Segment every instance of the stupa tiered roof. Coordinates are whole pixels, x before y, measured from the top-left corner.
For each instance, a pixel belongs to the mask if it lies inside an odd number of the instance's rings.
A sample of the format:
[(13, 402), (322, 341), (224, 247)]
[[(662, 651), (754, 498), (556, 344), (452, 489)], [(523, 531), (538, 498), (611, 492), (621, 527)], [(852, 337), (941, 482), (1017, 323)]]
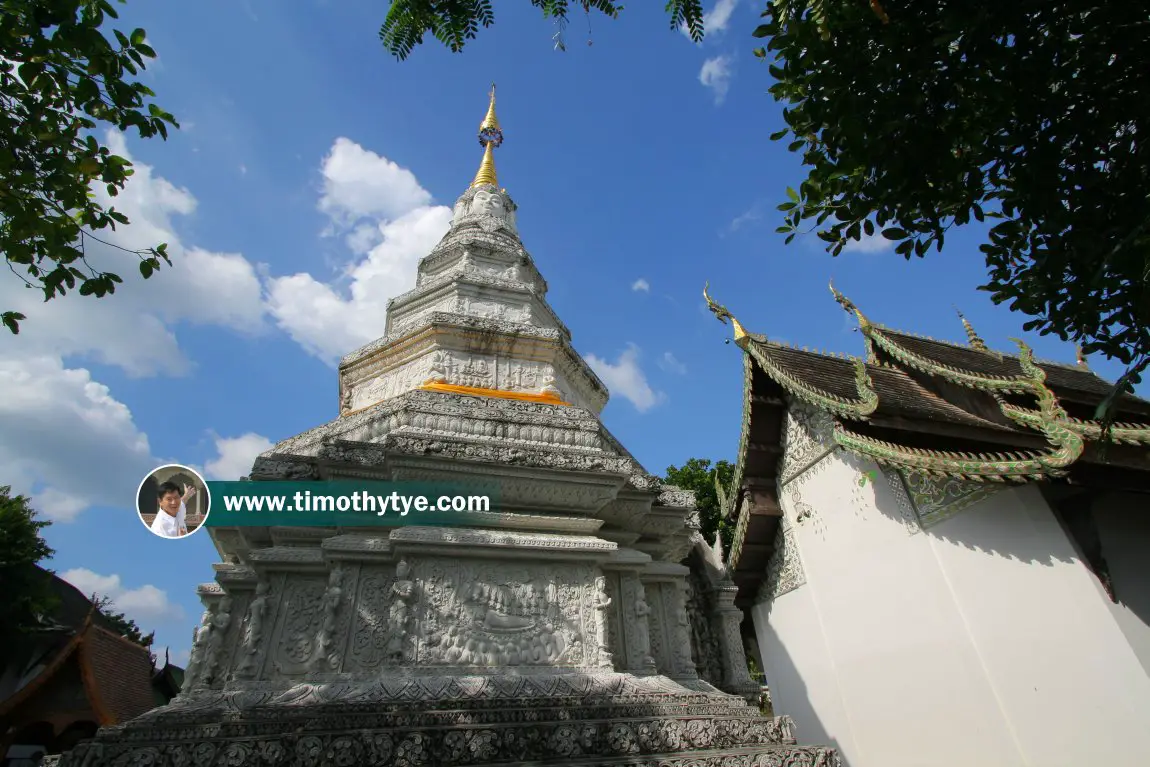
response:
[(1127, 393), (1114, 398), (1114, 420), (1105, 439), (1095, 412), (1115, 386), (1089, 369), (1081, 355), (1075, 365), (1037, 360), (1027, 343), (1016, 339), (1016, 353), (991, 350), (960, 313), (966, 344), (927, 338), (875, 323), (832, 285), (834, 299), (856, 318), (866, 352), (860, 357), (799, 349), (751, 332), (704, 291), (709, 307), (721, 321), (733, 323), (735, 343), (744, 351), (744, 410), (738, 457), (732, 486), (719, 489), (725, 514), (738, 519), (730, 559), (744, 604), (775, 552), (774, 536), (781, 516), (776, 487), (823, 456), (814, 454), (801, 466), (784, 453), (786, 410), (797, 403), (827, 418), (832, 446), (891, 469), (937, 480), (987, 484), (1053, 482), (1074, 486), (1094, 486), (1150, 493), (1150, 401)]

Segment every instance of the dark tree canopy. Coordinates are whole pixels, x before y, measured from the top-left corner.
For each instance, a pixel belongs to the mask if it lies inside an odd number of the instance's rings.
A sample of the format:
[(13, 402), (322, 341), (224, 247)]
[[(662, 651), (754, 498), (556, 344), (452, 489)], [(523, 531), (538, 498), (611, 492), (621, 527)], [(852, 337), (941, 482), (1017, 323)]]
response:
[(114, 610), (113, 600), (107, 596), (93, 595), (93, 600), (98, 611), (104, 616), (107, 627), (118, 632), (121, 636), (145, 647), (150, 647), (154, 640), (154, 633), (145, 636), (134, 620), (128, 618), (121, 612)]
[(21, 495), (11, 496), (9, 486), (0, 486), (0, 581), (4, 586), (4, 597), (0, 601), (0, 646), (12, 647), (23, 637), (40, 627), (42, 618), (51, 613), (57, 603), (51, 584), (51, 574), (37, 566), (40, 562), (52, 556), (54, 552), (41, 537), (41, 530), (50, 525), (48, 521), (39, 519), (28, 498)]
[[(91, 233), (130, 223), (120, 211), (101, 205), (90, 192), (98, 184), (115, 197), (132, 174), (131, 163), (104, 147), (97, 133), (101, 129), (135, 130), (140, 137), (167, 136), (168, 125), (179, 127), (172, 116), (147, 99), (155, 94), (143, 84), (129, 80), (145, 68), (145, 60), (156, 58), (142, 28), (125, 33), (102, 29), (106, 20), (118, 18), (112, 0), (0, 0), (0, 147), (0, 250), (15, 278), (43, 294), (45, 302), (77, 287), (80, 295), (105, 296), (123, 279), (88, 262), (86, 250), (92, 241), (103, 242)], [(169, 260), (164, 243), (136, 253), (144, 279)], [(25, 315), (0, 307), (0, 321), (16, 334)]]
[[(467, 41), (475, 38), (480, 28), (490, 27), (495, 21), (492, 0), (393, 0), (378, 35), (388, 51), (401, 60), (406, 59), (417, 46), (423, 43), (425, 35), (429, 34), (455, 52), (462, 51)], [(624, 8), (623, 4), (609, 0), (530, 0), (532, 5), (540, 9), (545, 17), (555, 19), (562, 31), (571, 11), (588, 13), (595, 11), (615, 19)], [(695, 42), (703, 37), (703, 14), (701, 0), (667, 0), (666, 9), (670, 16), (672, 29), (685, 25)], [(561, 32), (555, 37), (557, 49), (564, 49)]]
[[(1030, 316), (1024, 328), (1082, 343), (1083, 351), (1117, 359), (1129, 368), (1118, 386), (1128, 388), (1150, 364), (1150, 140), (1150, 23), (1145, 2), (1124, 3), (1095, 0), (773, 0), (765, 4), (762, 24), (751, 33), (767, 43), (754, 54), (770, 61), (771, 94), (784, 105), (785, 128), (771, 136), (801, 155), (808, 176), (781, 206), (788, 241), (800, 231), (815, 231), (833, 255), (862, 236), (884, 236), (908, 259), (941, 248), (951, 227), (989, 219), (993, 225), (981, 250), (989, 270), (985, 289), (995, 301)], [(403, 60), (428, 31), (456, 51), (494, 20), (488, 0), (394, 0), (380, 35), (389, 51)], [(548, 15), (563, 21), (570, 7), (615, 16), (622, 8), (614, 3), (531, 0)], [(703, 33), (699, 0), (673, 0), (666, 5), (675, 27), (685, 22), (697, 40)]]
[(681, 467), (669, 466), (663, 481), (686, 490), (694, 490), (702, 534), (707, 541), (713, 544), (717, 532), (722, 537), (724, 556), (729, 550), (733, 531), (727, 522), (722, 518), (716, 485), (716, 472), (719, 480), (725, 488), (730, 485), (733, 473), (733, 467), (729, 462), (721, 460), (712, 466), (712, 461), (708, 459), (691, 458)]

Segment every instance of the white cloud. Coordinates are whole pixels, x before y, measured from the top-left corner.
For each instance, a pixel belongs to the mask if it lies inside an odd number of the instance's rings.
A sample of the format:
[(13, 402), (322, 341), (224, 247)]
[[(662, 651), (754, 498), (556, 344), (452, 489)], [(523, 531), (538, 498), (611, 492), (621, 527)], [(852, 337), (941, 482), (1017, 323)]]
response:
[(682, 375), (687, 373), (687, 369), (686, 365), (677, 359), (670, 351), (664, 353), (659, 362), (659, 367), (665, 371)]
[(616, 363), (612, 364), (594, 355), (587, 355), (586, 361), (603, 381), (610, 392), (622, 396), (633, 404), (639, 412), (645, 412), (666, 399), (665, 395), (652, 389), (638, 364), (639, 350), (635, 344), (629, 344), (627, 348), (621, 353)]
[(893, 246), (893, 241), (887, 239), (877, 232), (873, 235), (869, 235), (863, 234), (858, 241), (851, 240), (844, 248), (845, 252), (875, 253), (885, 251)]
[[(172, 218), (194, 214), (197, 200), (190, 193), (155, 174), (149, 165), (135, 162), (134, 171), (123, 191), (113, 199), (98, 185), (93, 188), (96, 199), (105, 206), (112, 205), (130, 219), (131, 225), (97, 233), (100, 239), (129, 250), (145, 249), (166, 241), (174, 266), (165, 266), (147, 281), (139, 277), (137, 256), (93, 241), (86, 246), (89, 263), (118, 274), (125, 280), (113, 295), (98, 299), (71, 293), (44, 303), (40, 291), (26, 289), (14, 276), (0, 278), (0, 307), (27, 315), (17, 338), (5, 333), (0, 345), (0, 357), (39, 355), (76, 356), (119, 367), (131, 376), (181, 375), (191, 369), (168, 323), (211, 324), (246, 333), (259, 332), (264, 326), (260, 284), (253, 267), (242, 255), (212, 252), (183, 244), (173, 230)], [(122, 135), (111, 131), (106, 138), (107, 147), (120, 156), (131, 158)]]
[(344, 137), (336, 139), (322, 166), (323, 192), (319, 205), (320, 209), (338, 223), (349, 225), (365, 218), (397, 219), (417, 208), (429, 205), (432, 201), (430, 193), (422, 188), (412, 172)]
[(247, 433), (238, 437), (226, 438), (216, 437), (215, 441), (217, 456), (207, 461), (204, 468), (209, 479), (225, 481), (236, 481), (249, 473), (257, 456), (273, 447), (273, 443), (264, 436), (253, 433)]
[(750, 223), (760, 220), (763, 216), (763, 212), (761, 203), (756, 203), (745, 211), (731, 220), (726, 229), (722, 234), (731, 234)]
[(732, 76), (731, 57), (721, 55), (706, 60), (703, 64), (699, 74), (699, 80), (701, 84), (713, 91), (716, 105), (722, 104), (729, 90)]
[(650, 286), (647, 280), (643, 278), (639, 278), (632, 284), (631, 289), (632, 291), (641, 292), (650, 292)]
[(119, 575), (101, 575), (85, 568), (76, 568), (60, 574), (61, 578), (75, 586), (86, 595), (96, 595), (109, 598), (114, 609), (135, 621), (146, 634), (154, 624), (184, 620), (185, 613), (181, 606), (170, 601), (166, 592), (151, 584), (147, 584), (131, 589), (125, 588)]
[[(194, 214), (197, 202), (189, 191), (179, 188), (142, 163), (135, 163), (133, 173), (121, 194), (111, 199), (104, 188), (94, 187), (95, 199), (126, 214), (132, 224), (96, 233), (99, 238), (122, 248), (143, 249), (166, 241), (173, 262), (146, 281), (139, 277), (137, 256), (95, 241), (87, 245), (88, 260), (99, 268), (119, 273), (124, 280), (113, 295), (98, 299), (69, 294), (45, 303), (39, 291), (27, 289), (14, 277), (0, 279), (0, 307), (28, 315), (18, 336), (0, 332), (0, 464), (6, 468), (5, 482), (31, 496), (38, 510), (58, 521), (69, 521), (92, 504), (134, 508), (136, 488), (143, 476), (160, 462), (151, 453), (147, 437), (136, 427), (130, 410), (83, 366), (64, 362), (78, 357), (118, 367), (131, 376), (182, 375), (191, 369), (171, 326), (179, 323), (220, 325), (245, 334), (264, 329), (260, 282), (254, 268), (242, 255), (213, 252), (184, 244), (174, 231), (173, 218)], [(106, 136), (107, 147), (120, 156), (131, 157), (122, 134), (113, 131)]]
[[(730, 19), (740, 0), (718, 0), (713, 8), (704, 13), (703, 22), (705, 35), (710, 35), (724, 31), (728, 27)], [(689, 32), (686, 25), (681, 25), (680, 30), (689, 37)]]
[(5, 467), (5, 483), (11, 482), (15, 491), (30, 494), (37, 509), (56, 521), (70, 521), (91, 504), (134, 508), (136, 487), (145, 475), (159, 463), (151, 454), (147, 436), (138, 430), (127, 406), (112, 397), (107, 387), (93, 380), (86, 369), (67, 369), (58, 357), (42, 356), (19, 359), (0, 359), (0, 447), (0, 465)]
[(345, 138), (338, 138), (322, 166), (324, 181), (320, 209), (330, 217), (329, 235), (340, 235), (357, 260), (348, 264), (336, 281), (324, 282), (304, 272), (268, 280), (267, 307), (281, 328), (309, 352), (332, 365), (343, 355), (381, 336), (385, 327), (387, 300), (414, 287), (417, 262), (431, 251), (449, 228), (452, 212), (448, 206), (431, 205), (431, 194), (421, 187), (411, 172)]

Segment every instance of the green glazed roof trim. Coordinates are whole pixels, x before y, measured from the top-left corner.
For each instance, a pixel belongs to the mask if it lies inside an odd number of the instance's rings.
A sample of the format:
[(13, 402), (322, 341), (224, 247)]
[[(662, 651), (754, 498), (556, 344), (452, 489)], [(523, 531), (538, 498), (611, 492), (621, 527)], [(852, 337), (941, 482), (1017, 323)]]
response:
[[(745, 462), (750, 433), (752, 407), (754, 362), (749, 354), (744, 354), (744, 388), (743, 407), (737, 461), (732, 474), (730, 490), (721, 494), (722, 502), (721, 510), (722, 518), (728, 518), (730, 514), (736, 510), (736, 506), (741, 500), (741, 487), (745, 471)], [(729, 559), (729, 566), (733, 569), (736, 565), (741, 549), (742, 536), (745, 535), (746, 519), (750, 515), (740, 515), (733, 538)]]
[[(980, 378), (974, 374), (941, 365), (934, 365), (932, 370), (923, 365), (920, 369), (940, 375), (956, 383), (991, 392), (1005, 415), (1021, 426), (1043, 433), (1051, 447), (1048, 451), (995, 454), (924, 450), (906, 447), (852, 433), (837, 426), (834, 434), (836, 443), (853, 452), (864, 455), (884, 464), (976, 481), (1028, 481), (1064, 475), (1067, 467), (1081, 456), (1085, 445), (1082, 436), (1070, 427), (1070, 420), (1053, 393), (1045, 384), (1046, 372), (1034, 363), (1032, 351), (1022, 340), (1012, 339), (1020, 347), (1019, 362), (1025, 377), (1009, 379), (986, 376)], [(877, 333), (876, 339), (884, 351), (916, 368), (926, 359), (913, 354)], [(1031, 410), (1011, 405), (999, 395), (1008, 392), (1028, 391), (1038, 399), (1038, 410)], [(871, 326), (863, 332), (871, 333), (875, 329)], [(967, 384), (976, 380), (981, 386)]]
[(796, 397), (814, 406), (848, 419), (863, 420), (875, 412), (879, 404), (879, 399), (866, 368), (866, 364), (860, 359), (852, 358), (855, 376), (855, 383), (859, 396), (857, 400), (849, 400), (832, 394), (789, 374), (782, 366), (776, 365), (770, 356), (769, 348), (760, 343), (751, 343), (746, 348), (747, 352), (773, 380)]

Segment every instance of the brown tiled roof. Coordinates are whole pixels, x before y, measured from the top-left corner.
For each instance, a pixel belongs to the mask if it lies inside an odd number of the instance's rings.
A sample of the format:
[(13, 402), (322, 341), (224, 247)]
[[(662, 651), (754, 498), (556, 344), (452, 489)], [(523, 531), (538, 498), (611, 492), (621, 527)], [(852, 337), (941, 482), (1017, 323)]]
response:
[(35, 678), (0, 704), (0, 716), (16, 713), (65, 667), (69, 659), (75, 657), (79, 660), (86, 695), (101, 725), (116, 724), (135, 717), (155, 707), (152, 688), (152, 666), (149, 650), (95, 624), (89, 620), (56, 654)]
[(82, 665), (88, 694), (94, 708), (105, 724), (119, 723), (139, 716), (155, 706), (152, 687), (152, 663), (148, 649), (99, 627), (93, 626), (88, 630), (80, 647)]
[[(947, 423), (1007, 432), (1015, 430), (970, 413), (927, 390), (901, 369), (869, 363), (866, 368), (879, 398), (878, 416), (888, 416)], [(859, 396), (855, 383), (854, 364), (852, 360), (794, 348), (767, 341), (753, 341), (760, 350), (791, 375), (834, 396), (848, 400), (856, 400)]]
[[(968, 371), (997, 376), (1014, 377), (1024, 375), (1017, 355), (994, 352), (986, 352), (953, 343), (926, 338), (882, 327), (879, 332), (907, 350), (940, 364)], [(1056, 363), (1039, 361), (1038, 365), (1046, 372), (1046, 383), (1059, 398), (1081, 403), (1097, 404), (1111, 391), (1113, 385), (1088, 369)], [(1118, 400), (1120, 411), (1150, 415), (1150, 401), (1131, 395), (1125, 395)]]

